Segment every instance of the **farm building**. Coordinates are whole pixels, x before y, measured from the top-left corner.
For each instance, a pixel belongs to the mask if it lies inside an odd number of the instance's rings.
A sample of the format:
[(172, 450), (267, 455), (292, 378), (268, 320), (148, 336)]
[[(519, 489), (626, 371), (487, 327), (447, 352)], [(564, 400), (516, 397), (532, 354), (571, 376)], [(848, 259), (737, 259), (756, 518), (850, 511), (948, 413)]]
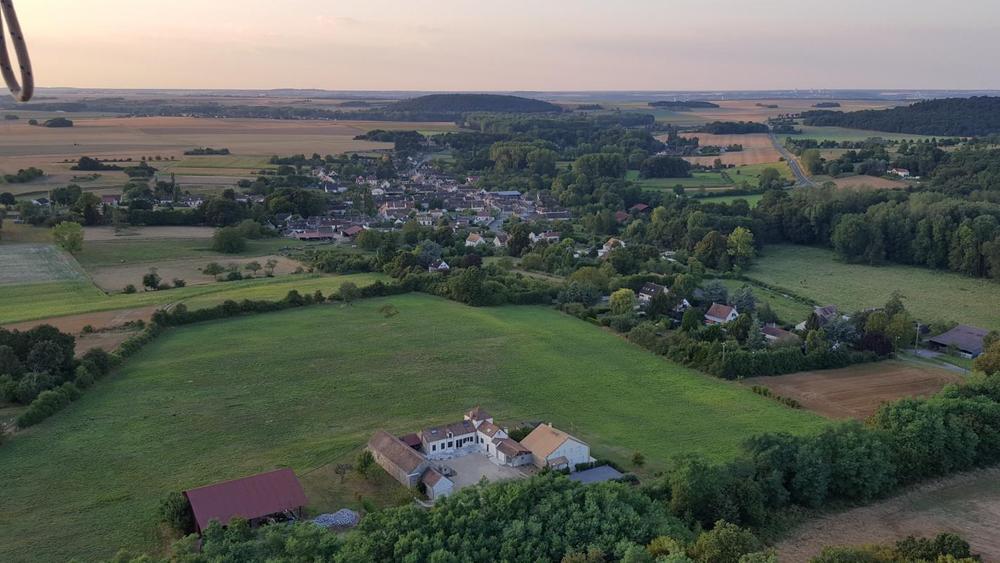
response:
[(417, 451), (396, 437), (383, 430), (378, 430), (369, 441), (368, 448), (376, 462), (394, 478), (405, 486), (412, 488), (418, 484), (427, 467), (427, 460)]
[(968, 358), (976, 358), (982, 353), (984, 339), (988, 332), (986, 329), (964, 325), (958, 325), (950, 330), (939, 335), (933, 337), (928, 340), (929, 345), (933, 348), (943, 350), (954, 348), (964, 356)]
[(735, 307), (717, 303), (713, 303), (704, 315), (705, 325), (724, 324), (733, 321), (740, 315)]
[(476, 233), (470, 233), (467, 238), (465, 242), (465, 247), (477, 247), (487, 243), (484, 238), (480, 235)]
[(798, 340), (799, 337), (794, 333), (785, 330), (773, 324), (768, 324), (761, 328), (767, 342), (772, 343), (785, 341)]
[(194, 514), (197, 531), (202, 532), (213, 519), (226, 526), (234, 517), (241, 517), (250, 521), (252, 526), (272, 517), (295, 518), (301, 517), (301, 510), (308, 502), (302, 487), (291, 469), (286, 468), (184, 491)]
[(540, 468), (548, 467), (554, 469), (569, 469), (572, 473), (578, 464), (587, 463), (594, 461), (590, 456), (589, 446), (585, 443), (562, 431), (555, 428), (550, 424), (541, 424), (521, 441), (521, 445), (531, 451), (533, 463)]
[[(637, 295), (640, 306), (648, 306), (655, 296), (661, 294), (668, 295), (671, 291), (665, 286), (650, 282), (647, 282), (642, 285)], [(690, 304), (686, 299), (682, 299), (680, 303), (673, 309), (678, 313), (690, 308)]]
[(421, 482), (424, 486), (428, 499), (433, 501), (440, 497), (445, 496), (452, 493), (454, 486), (452, 482), (435, 469), (431, 468), (422, 475)]

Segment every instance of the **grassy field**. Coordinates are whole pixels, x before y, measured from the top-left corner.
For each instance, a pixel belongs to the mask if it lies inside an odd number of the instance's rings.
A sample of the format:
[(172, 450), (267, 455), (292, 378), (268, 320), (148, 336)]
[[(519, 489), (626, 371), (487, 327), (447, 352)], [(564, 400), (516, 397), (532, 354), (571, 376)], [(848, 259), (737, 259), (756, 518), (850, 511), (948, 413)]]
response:
[(224, 261), (231, 258), (261, 256), (275, 253), (284, 248), (305, 246), (303, 243), (283, 238), (248, 240), (246, 249), (241, 253), (229, 255), (220, 254), (211, 249), (211, 241), (203, 239), (159, 240), (126, 240), (85, 242), (82, 252), (76, 255), (77, 261), (86, 268), (106, 267), (138, 263), (154, 263), (158, 261), (203, 258), (206, 263), (210, 261)]
[(344, 281), (351, 281), (360, 286), (385, 278), (379, 274), (358, 274), (346, 276), (299, 275), (217, 283), (173, 289), (165, 291), (107, 295), (88, 281), (29, 284), (6, 286), (0, 293), (0, 324), (49, 318), (54, 317), (168, 304), (182, 302), (191, 306), (211, 306), (229, 299), (277, 299), (283, 297), (292, 289), (311, 293), (318, 289), (327, 294), (339, 288)]
[(5, 244), (0, 246), (0, 287), (10, 285), (80, 280), (84, 279), (84, 275), (72, 258), (52, 244)]
[(950, 320), (990, 329), (1000, 329), (1000, 284), (988, 280), (971, 278), (952, 273), (908, 266), (890, 265), (876, 267), (845, 263), (837, 260), (832, 251), (813, 247), (785, 245), (776, 245), (767, 247), (748, 273), (750, 277), (784, 288), (822, 303), (837, 304), (844, 312), (883, 305), (894, 290), (900, 290), (907, 298), (906, 307), (923, 321)]
[[(402, 432), (456, 419), (469, 407), (480, 403), (505, 424), (528, 420), (550, 421), (592, 443), (594, 454), (626, 461), (635, 450), (644, 452), (652, 472), (677, 455), (699, 453), (717, 461), (732, 456), (743, 438), (765, 431), (813, 432), (827, 423), (820, 418), (761, 397), (736, 384), (712, 378), (663, 360), (603, 330), (545, 307), (514, 307), (475, 309), (420, 293), (359, 302), (352, 306), (332, 305), (195, 325), (172, 330), (128, 361), (120, 372), (101, 382), (65, 411), (17, 436), (0, 449), (0, 471), (5, 475), (3, 507), (0, 511), (0, 560), (64, 560), (70, 556), (108, 557), (119, 547), (150, 550), (159, 544), (155, 513), (158, 500), (166, 493), (279, 466), (291, 466), (302, 478), (313, 512), (360, 505), (351, 482), (341, 486), (333, 465), (352, 460), (375, 428)], [(399, 314), (387, 319), (377, 311), (386, 302), (398, 307)], [(396, 497), (399, 487), (392, 483), (379, 499)]]
[(705, 188), (731, 186), (733, 182), (726, 180), (720, 172), (692, 172), (692, 176), (688, 178), (662, 178), (640, 179), (638, 171), (631, 170), (627, 172), (626, 179), (635, 182), (641, 187), (645, 189), (656, 190), (669, 190), (679, 185), (688, 188)]
[[(806, 319), (812, 311), (811, 307), (774, 291), (760, 287), (751, 285), (753, 292), (758, 301), (768, 303), (773, 312), (775, 312), (783, 323), (794, 324)], [(721, 280), (731, 294), (747, 283), (745, 281), (724, 279)]]

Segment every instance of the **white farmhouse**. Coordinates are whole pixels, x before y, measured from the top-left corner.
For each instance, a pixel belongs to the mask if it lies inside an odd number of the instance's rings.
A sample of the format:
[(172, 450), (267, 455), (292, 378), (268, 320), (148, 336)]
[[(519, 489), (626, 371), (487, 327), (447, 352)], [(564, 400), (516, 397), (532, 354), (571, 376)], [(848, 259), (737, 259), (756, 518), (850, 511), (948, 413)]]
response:
[(555, 428), (550, 424), (541, 424), (521, 441), (521, 445), (531, 451), (533, 463), (540, 468), (567, 469), (573, 472), (578, 464), (589, 463), (595, 461), (590, 455), (589, 445), (562, 431)]

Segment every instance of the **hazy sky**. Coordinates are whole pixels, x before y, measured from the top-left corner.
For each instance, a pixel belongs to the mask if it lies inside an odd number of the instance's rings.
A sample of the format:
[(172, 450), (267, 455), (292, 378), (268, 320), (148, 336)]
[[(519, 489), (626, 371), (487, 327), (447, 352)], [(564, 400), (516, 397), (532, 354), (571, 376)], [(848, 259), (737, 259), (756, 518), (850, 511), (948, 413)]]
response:
[(40, 86), (185, 88), (284, 88), (439, 90), (554, 90), (888, 88), (1000, 89), (1000, 0), (465, 0), (15, 0)]

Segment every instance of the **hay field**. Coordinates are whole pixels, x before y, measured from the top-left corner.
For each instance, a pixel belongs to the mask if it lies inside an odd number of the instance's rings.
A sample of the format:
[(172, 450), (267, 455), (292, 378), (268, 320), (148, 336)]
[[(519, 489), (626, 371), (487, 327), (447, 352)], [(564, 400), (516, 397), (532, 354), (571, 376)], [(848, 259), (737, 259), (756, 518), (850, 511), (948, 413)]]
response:
[(0, 286), (84, 280), (84, 276), (72, 258), (53, 245), (49, 244), (0, 244)]
[[(75, 174), (63, 160), (75, 160), (84, 155), (105, 158), (131, 158), (138, 162), (142, 156), (174, 157), (194, 168), (205, 168), (193, 157), (184, 157), (183, 151), (206, 146), (230, 149), (233, 163), (225, 166), (245, 171), (250, 168), (247, 157), (257, 157), (250, 161), (258, 164), (261, 157), (300, 153), (339, 154), (345, 152), (391, 148), (393, 144), (353, 140), (356, 135), (375, 128), (432, 131), (445, 131), (457, 129), (453, 123), (346, 121), (293, 121), (254, 119), (210, 119), (175, 117), (86, 118), (68, 114), (75, 124), (73, 128), (47, 128), (28, 125), (26, 120), (0, 122), (0, 172), (11, 173), (31, 165), (42, 169), (50, 176), (33, 184), (17, 185), (20, 190), (38, 190), (37, 186), (67, 184)], [(122, 172), (102, 172), (99, 181), (80, 185), (88, 189), (126, 183)], [(208, 157), (216, 168), (228, 157)]]
[(749, 165), (779, 162), (781, 155), (774, 146), (767, 134), (721, 135), (715, 135), (703, 133), (686, 133), (681, 136), (688, 138), (699, 138), (700, 146), (719, 146), (723, 147), (733, 144), (743, 144), (743, 151), (723, 153), (719, 156), (706, 156), (685, 158), (691, 163), (711, 166), (717, 158), (725, 164), (740, 165)]
[(809, 520), (777, 545), (778, 555), (781, 561), (807, 561), (818, 555), (824, 546), (839, 545), (857, 546), (875, 543), (891, 543), (907, 536), (930, 537), (945, 531), (957, 533), (969, 541), (972, 551), (981, 555), (983, 561), (1000, 561), (1000, 490), (1000, 468), (994, 467), (958, 475), (917, 487), (899, 496), (871, 505), (828, 514)]
[(962, 377), (956, 373), (929, 365), (897, 361), (886, 361), (870, 364), (862, 364), (840, 369), (805, 372), (778, 376), (748, 378), (741, 382), (747, 386), (760, 385), (769, 388), (778, 395), (795, 399), (807, 409), (830, 418), (863, 420), (874, 413), (882, 403), (910, 397), (925, 397), (935, 394), (948, 384), (961, 381)]
[(890, 179), (882, 177), (877, 177), (862, 175), (855, 175), (831, 180), (836, 184), (838, 188), (855, 188), (894, 189), (904, 189), (910, 185), (903, 181)]
[[(84, 227), (84, 242), (94, 241), (160, 240), (168, 239), (210, 239), (215, 231), (212, 227), (189, 226), (185, 227), (162, 226), (150, 227), (129, 227), (118, 232), (112, 227), (106, 226)], [(88, 251), (85, 246), (84, 252)]]

